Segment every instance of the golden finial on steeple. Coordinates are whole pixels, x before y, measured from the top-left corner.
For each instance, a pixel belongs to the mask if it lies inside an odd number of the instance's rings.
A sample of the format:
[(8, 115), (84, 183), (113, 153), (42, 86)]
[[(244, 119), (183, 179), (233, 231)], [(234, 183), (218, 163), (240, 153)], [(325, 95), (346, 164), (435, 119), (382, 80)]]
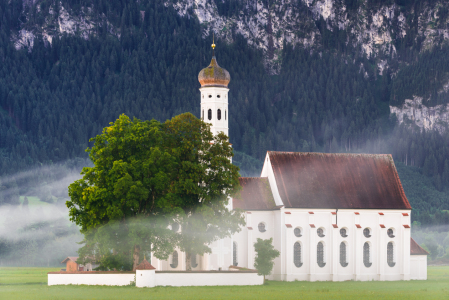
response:
[(216, 46), (214, 42), (214, 31), (213, 34), (213, 44), (211, 46), (213, 49), (213, 56), (215, 56), (214, 51), (214, 50)]

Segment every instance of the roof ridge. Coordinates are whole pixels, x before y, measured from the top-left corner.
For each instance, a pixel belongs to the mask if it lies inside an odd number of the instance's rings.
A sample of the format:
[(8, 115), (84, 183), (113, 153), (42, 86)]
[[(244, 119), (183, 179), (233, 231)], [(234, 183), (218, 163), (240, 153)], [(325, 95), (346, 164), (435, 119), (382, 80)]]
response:
[(298, 152), (280, 151), (267, 151), (269, 155), (270, 154), (290, 154), (309, 155), (319, 155), (332, 156), (336, 155), (341, 156), (371, 156), (373, 157), (378, 156), (387, 157), (392, 155), (390, 154), (383, 154), (363, 153), (334, 153), (314, 152)]

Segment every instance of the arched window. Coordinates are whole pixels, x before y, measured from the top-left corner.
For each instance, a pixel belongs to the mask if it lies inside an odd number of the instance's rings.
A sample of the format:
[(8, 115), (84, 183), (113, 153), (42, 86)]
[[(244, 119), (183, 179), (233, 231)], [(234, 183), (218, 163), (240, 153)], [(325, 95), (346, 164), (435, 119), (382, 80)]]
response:
[(172, 255), (172, 263), (170, 265), (171, 268), (177, 268), (178, 264), (178, 252), (176, 251), (174, 251)]
[(217, 119), (220, 120), (221, 120), (221, 109), (218, 109), (217, 112)]
[(212, 111), (210, 108), (208, 111), (208, 120), (212, 120)]
[(365, 228), (363, 231), (364, 236), (367, 238), (371, 237), (370, 233), (370, 229), (369, 228)]
[(363, 261), (366, 268), (370, 267), (372, 265), (370, 255), (370, 246), (368, 242), (365, 242), (364, 246), (363, 247)]
[(325, 235), (324, 236), (324, 232), (323, 228), (318, 228), (317, 231), (317, 235), (320, 237), (324, 237)]
[(392, 228), (391, 228), (387, 230), (387, 234), (390, 238), (394, 238), (395, 237), (394, 232)]
[(235, 242), (233, 242), (233, 266), (237, 266), (238, 264), (238, 254), (237, 243)]
[(225, 121), (226, 119), (226, 109), (225, 111)]
[(346, 244), (345, 242), (341, 242), (340, 247), (340, 263), (342, 267), (344, 267), (348, 266), (347, 257), (346, 248)]
[(387, 245), (387, 262), (390, 267), (394, 267), (395, 266), (394, 257), (394, 246), (392, 242), (389, 242)]
[(197, 261), (196, 257), (197, 258), (195, 253), (192, 253), (191, 256), (191, 266), (192, 268), (196, 268), (198, 265)]
[(346, 237), (348, 237), (347, 232), (348, 231), (344, 228), (341, 228), (340, 231), (341, 236), (345, 238)]
[(262, 233), (266, 231), (266, 227), (264, 223), (262, 222), (258, 224), (258, 228), (261, 233), (262, 231)]
[(297, 237), (301, 237), (302, 236), (301, 231), (301, 229), (299, 228), (295, 228), (294, 231), (294, 235)]
[(202, 111), (202, 120), (204, 120), (204, 108)]
[(319, 242), (317, 246), (317, 263), (319, 267), (323, 267), (327, 264), (324, 261), (324, 244), (321, 242)]
[(300, 267), (303, 265), (301, 255), (301, 244), (299, 242), (295, 242), (294, 247), (294, 262), (295, 266), (299, 268)]

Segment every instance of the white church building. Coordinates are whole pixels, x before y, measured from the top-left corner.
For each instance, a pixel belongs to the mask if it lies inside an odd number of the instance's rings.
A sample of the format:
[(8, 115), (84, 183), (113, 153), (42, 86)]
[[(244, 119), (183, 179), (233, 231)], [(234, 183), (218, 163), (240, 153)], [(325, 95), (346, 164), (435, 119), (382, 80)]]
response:
[[(260, 177), (240, 178), (242, 190), (238, 198), (233, 199), (228, 203), (231, 209), (237, 208), (245, 211), (246, 226), (232, 237), (215, 242), (211, 245), (212, 253), (201, 256), (192, 256), (192, 270), (227, 270), (235, 268), (254, 268), (255, 251), (253, 246), (257, 238), (266, 239), (273, 238), (274, 247), (280, 251), (280, 256), (276, 258), (272, 274), (267, 278), (274, 280), (338, 281), (353, 280), (394, 280), (427, 279), (427, 253), (411, 237), (411, 207), (406, 197), (391, 155), (270, 152), (266, 156)], [(214, 55), (209, 66), (200, 72), (198, 78), (201, 85), (201, 119), (210, 124), (212, 133), (224, 132), (228, 137), (228, 86), (230, 78), (229, 72), (219, 66)], [(152, 257), (151, 263), (158, 271), (185, 271), (185, 254), (177, 250), (165, 261)]]

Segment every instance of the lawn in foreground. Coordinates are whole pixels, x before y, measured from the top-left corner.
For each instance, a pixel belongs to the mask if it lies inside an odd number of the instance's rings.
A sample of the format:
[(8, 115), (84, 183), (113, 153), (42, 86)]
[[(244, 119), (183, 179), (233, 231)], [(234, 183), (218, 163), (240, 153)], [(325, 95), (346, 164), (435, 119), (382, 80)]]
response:
[(0, 268), (0, 299), (7, 299), (312, 299), (380, 299), (449, 299), (449, 265), (440, 267), (428, 267), (428, 281), (369, 282), (271, 282), (267, 285), (262, 286), (202, 287), (161, 287), (153, 288), (86, 286), (47, 286), (47, 272), (59, 270), (48, 268)]

